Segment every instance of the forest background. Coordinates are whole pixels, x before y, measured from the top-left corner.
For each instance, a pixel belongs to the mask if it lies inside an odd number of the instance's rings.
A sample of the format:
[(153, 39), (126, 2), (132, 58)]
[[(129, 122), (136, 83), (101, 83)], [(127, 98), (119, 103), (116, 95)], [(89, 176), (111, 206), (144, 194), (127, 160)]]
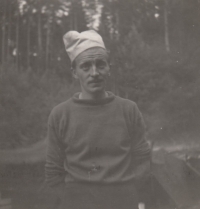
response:
[(89, 29), (95, 29), (101, 34), (110, 52), (112, 67), (112, 77), (108, 84), (108, 89), (120, 96), (135, 101), (143, 113), (147, 127), (147, 138), (158, 143), (196, 143), (200, 135), (200, 69), (200, 0), (195, 0), (58, 0), (0, 0), (0, 119), (0, 149), (11, 149), (21, 147), (25, 147), (45, 139), (47, 119), (52, 108), (59, 103), (68, 99), (75, 92), (80, 90), (77, 82), (73, 80), (70, 69), (70, 62), (66, 54), (62, 38), (65, 33), (70, 30), (76, 30), (80, 32)]

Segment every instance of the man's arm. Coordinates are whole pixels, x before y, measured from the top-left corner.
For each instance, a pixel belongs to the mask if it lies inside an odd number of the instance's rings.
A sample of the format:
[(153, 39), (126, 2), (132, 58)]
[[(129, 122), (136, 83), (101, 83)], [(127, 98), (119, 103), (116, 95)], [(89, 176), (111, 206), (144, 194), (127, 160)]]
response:
[(64, 180), (65, 176), (64, 163), (65, 156), (64, 149), (56, 131), (51, 116), (49, 118), (48, 125), (47, 140), (48, 138), (47, 145), (46, 161), (45, 168), (45, 180), (46, 184), (54, 190), (57, 194), (59, 196), (63, 193), (64, 187)]
[(135, 176), (137, 184), (140, 188), (142, 186), (150, 175), (150, 157), (151, 159), (150, 152), (150, 146), (145, 137), (145, 126), (144, 121), (142, 115), (139, 110), (137, 106), (136, 105), (135, 123), (134, 128), (134, 135), (135, 141), (133, 147), (133, 156), (135, 164)]

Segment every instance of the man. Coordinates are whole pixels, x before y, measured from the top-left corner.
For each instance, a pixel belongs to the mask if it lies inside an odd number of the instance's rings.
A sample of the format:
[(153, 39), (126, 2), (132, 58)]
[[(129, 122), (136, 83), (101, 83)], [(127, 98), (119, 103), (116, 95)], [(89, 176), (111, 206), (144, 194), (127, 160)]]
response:
[(81, 91), (68, 100), (60, 104), (53, 109), (49, 117), (48, 126), (48, 140), (47, 159), (45, 168), (46, 174), (46, 181), (55, 191), (59, 191), (62, 202), (60, 208), (66, 209), (136, 209), (138, 204), (137, 195), (137, 188), (141, 184), (145, 177), (149, 175), (150, 153), (148, 144), (145, 139), (145, 130), (142, 116), (136, 104), (129, 100), (120, 98), (112, 93), (105, 90), (106, 81), (110, 74), (110, 67), (108, 61), (108, 55), (102, 39), (100, 35), (94, 31), (92, 30), (80, 33), (73, 31), (68, 32), (63, 38), (66, 50), (70, 58), (73, 70), (73, 76), (80, 81)]

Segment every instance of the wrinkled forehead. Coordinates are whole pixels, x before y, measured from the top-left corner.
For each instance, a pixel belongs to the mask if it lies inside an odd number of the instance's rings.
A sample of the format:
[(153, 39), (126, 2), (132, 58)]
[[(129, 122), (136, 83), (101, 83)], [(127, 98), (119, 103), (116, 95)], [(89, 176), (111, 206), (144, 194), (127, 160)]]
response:
[(93, 47), (95, 48), (91, 48), (84, 51), (77, 56), (75, 60), (76, 63), (84, 62), (85, 60), (100, 59), (107, 60), (108, 58), (108, 54), (106, 50), (100, 47)]

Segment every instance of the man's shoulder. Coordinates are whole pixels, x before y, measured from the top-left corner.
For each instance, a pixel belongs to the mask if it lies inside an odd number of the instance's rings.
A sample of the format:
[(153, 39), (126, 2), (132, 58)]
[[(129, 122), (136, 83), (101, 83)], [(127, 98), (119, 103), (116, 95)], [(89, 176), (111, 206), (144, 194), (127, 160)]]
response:
[(133, 101), (125, 98), (119, 97), (121, 96), (116, 96), (116, 101), (125, 107), (131, 107), (129, 108), (134, 107), (138, 106), (137, 105), (136, 102)]
[(122, 109), (125, 114), (128, 114), (136, 116), (137, 115), (141, 114), (141, 113), (136, 102), (129, 99), (124, 98), (117, 96), (116, 97), (116, 102), (118, 102), (120, 109)]
[(51, 110), (51, 114), (49, 115), (53, 116), (52, 115), (56, 116), (59, 115), (63, 115), (63, 113), (69, 112), (72, 105), (72, 98), (69, 98), (69, 99), (57, 105)]

